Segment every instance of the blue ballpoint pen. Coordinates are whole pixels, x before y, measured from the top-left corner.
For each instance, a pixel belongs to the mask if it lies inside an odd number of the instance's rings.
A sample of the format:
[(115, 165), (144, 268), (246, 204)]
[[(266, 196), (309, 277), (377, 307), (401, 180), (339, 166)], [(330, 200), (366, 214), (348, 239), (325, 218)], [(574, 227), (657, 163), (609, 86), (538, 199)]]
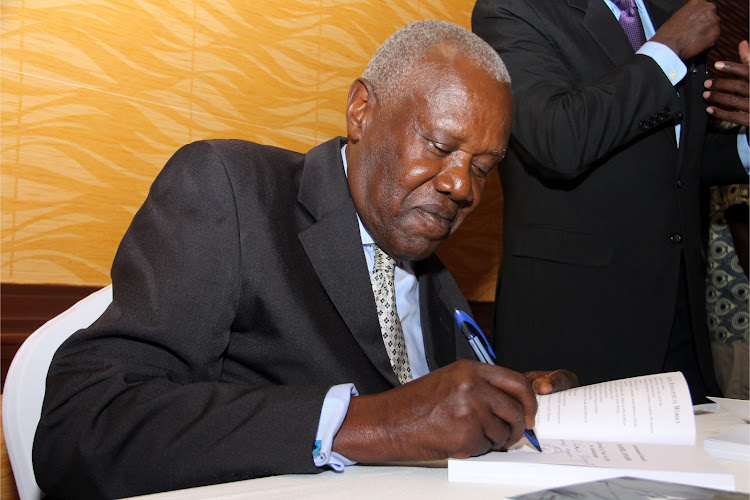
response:
[[(495, 365), (493, 360), (496, 356), (482, 330), (470, 316), (462, 310), (456, 309), (454, 312), (454, 318), (460, 330), (462, 331), (477, 357), (479, 361), (489, 364)], [(528, 440), (538, 451), (542, 451), (540, 444), (532, 429), (526, 429), (524, 434)]]

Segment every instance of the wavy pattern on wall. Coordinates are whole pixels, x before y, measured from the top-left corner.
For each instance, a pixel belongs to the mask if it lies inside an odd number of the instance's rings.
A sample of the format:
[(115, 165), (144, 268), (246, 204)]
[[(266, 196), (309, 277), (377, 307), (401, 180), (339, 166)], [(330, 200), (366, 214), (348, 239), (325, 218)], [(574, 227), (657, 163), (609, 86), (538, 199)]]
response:
[[(302, 151), (344, 131), (344, 107), (349, 84), (360, 74), (374, 50), (393, 30), (416, 19), (444, 19), (468, 27), (472, 3), (464, 0), (439, 1), (289, 0), (285, 1), (207, 0), (3, 0), (0, 10), (1, 42), (0, 66), (2, 194), (2, 281), (29, 283), (105, 284), (118, 242), (160, 168), (178, 147), (194, 140), (219, 137), (241, 138)], [(484, 203), (474, 228), (441, 251), (471, 299), (492, 292), (497, 256), (487, 254), (486, 239), (494, 239), (489, 252), (496, 254), (499, 243), (499, 198)], [(479, 243), (469, 241), (479, 229)]]

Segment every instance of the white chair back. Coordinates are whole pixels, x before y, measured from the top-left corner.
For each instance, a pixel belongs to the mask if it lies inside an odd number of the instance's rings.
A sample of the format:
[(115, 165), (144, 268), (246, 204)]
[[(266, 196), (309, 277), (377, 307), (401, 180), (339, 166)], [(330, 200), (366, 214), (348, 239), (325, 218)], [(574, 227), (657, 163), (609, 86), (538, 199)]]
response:
[(6, 444), (20, 499), (25, 500), (39, 500), (43, 494), (36, 481), (32, 463), (32, 448), (35, 432), (40, 419), (49, 365), (58, 347), (71, 335), (78, 330), (89, 326), (100, 316), (112, 301), (112, 290), (110, 285), (81, 300), (71, 307), (37, 329), (20, 347), (9, 368), (5, 382), (2, 400), (2, 421)]

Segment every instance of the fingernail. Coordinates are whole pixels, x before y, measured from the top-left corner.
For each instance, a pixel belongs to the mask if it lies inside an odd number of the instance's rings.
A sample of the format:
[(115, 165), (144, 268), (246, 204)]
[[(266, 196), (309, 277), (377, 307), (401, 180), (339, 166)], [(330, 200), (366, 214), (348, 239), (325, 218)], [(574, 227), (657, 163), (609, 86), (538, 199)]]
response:
[(707, 109), (706, 107), (706, 112), (711, 115), (714, 114), (714, 108), (710, 107), (708, 107)]
[(704, 99), (708, 99), (710, 97), (711, 93), (709, 91), (705, 91), (704, 93), (703, 91), (703, 95), (702, 93)]
[(713, 83), (711, 79), (704, 81), (704, 85), (706, 88), (710, 88), (712, 86), (712, 82)]
[(720, 61), (715, 63), (715, 68), (720, 70), (724, 68), (726, 66), (725, 62)]

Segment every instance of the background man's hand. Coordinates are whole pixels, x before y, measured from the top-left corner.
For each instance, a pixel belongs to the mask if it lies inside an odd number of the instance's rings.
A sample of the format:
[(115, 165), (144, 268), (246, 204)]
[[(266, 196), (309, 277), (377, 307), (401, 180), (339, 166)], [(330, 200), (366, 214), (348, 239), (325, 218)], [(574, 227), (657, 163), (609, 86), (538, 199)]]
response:
[(365, 463), (403, 461), (437, 460), (450, 457), (463, 458), (505, 448), (516, 442), (522, 437), (524, 429), (533, 427), (537, 405), (530, 381), (524, 375), (506, 368), (463, 359), (394, 389), (376, 395), (352, 397), (345, 420), (333, 442), (333, 450), (352, 460)]
[(705, 110), (711, 115), (718, 119), (738, 125), (750, 126), (750, 85), (748, 80), (750, 76), (750, 47), (746, 40), (739, 43), (739, 52), (741, 63), (726, 61), (718, 61), (714, 64), (717, 71), (727, 74), (727, 78), (710, 79), (705, 82), (705, 86), (708, 90), (704, 92), (703, 96), (711, 105)]
[(719, 18), (714, 5), (706, 0), (690, 0), (671, 17), (667, 20), (650, 40), (661, 43), (670, 48), (684, 61), (701, 53), (713, 45), (719, 37), (720, 30), (719, 25)]
[(531, 371), (524, 374), (529, 380), (535, 393), (541, 395), (545, 395), (579, 386), (578, 378), (576, 374), (568, 370), (562, 369), (552, 371)]

